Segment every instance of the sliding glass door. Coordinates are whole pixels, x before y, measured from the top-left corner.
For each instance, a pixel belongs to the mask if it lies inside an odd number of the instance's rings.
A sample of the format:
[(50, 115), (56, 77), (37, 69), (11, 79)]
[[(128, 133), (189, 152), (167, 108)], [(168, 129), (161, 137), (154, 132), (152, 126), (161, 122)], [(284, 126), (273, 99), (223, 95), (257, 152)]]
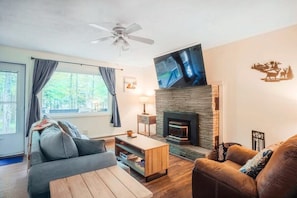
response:
[(16, 155), (24, 153), (25, 131), (25, 111), (24, 107), (25, 93), (25, 65), (12, 63), (0, 62), (0, 157)]

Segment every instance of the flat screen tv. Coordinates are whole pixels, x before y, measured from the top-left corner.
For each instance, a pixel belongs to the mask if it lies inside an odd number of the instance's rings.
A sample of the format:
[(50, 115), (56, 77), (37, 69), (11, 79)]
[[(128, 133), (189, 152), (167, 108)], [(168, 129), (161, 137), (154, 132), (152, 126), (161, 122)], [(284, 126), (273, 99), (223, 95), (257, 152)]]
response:
[(205, 70), (202, 52), (201, 44), (199, 44), (194, 46), (182, 49), (159, 57), (154, 58), (154, 60), (159, 88), (179, 88), (192, 86), (196, 86), (207, 85)]

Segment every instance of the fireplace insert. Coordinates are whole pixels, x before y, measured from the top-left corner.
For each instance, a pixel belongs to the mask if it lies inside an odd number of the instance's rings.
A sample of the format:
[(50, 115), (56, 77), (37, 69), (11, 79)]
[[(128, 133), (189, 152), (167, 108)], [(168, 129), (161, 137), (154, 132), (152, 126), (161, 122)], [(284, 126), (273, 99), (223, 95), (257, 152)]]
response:
[(163, 136), (166, 137), (167, 141), (169, 141), (173, 143), (182, 144), (190, 144), (198, 146), (198, 115), (197, 113), (187, 112), (164, 112), (163, 129)]
[(186, 122), (173, 121), (169, 121), (169, 137), (175, 138), (181, 140), (189, 140), (188, 134), (189, 124)]

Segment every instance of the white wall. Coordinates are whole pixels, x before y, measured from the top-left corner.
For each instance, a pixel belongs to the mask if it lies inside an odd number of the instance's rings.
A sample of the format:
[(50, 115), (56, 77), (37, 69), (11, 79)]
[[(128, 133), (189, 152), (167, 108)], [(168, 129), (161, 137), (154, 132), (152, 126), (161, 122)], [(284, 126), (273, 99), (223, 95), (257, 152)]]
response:
[[(105, 66), (107, 67), (124, 68), (124, 71), (116, 70), (116, 87), (122, 125), (122, 127), (113, 128), (109, 123), (111, 115), (94, 116), (88, 117), (64, 117), (52, 118), (63, 120), (68, 120), (74, 124), (83, 132), (87, 132), (89, 137), (97, 137), (108, 136), (123, 133), (129, 129), (136, 131), (137, 124), (136, 123), (138, 114), (142, 112), (142, 104), (139, 102), (138, 97), (141, 93), (146, 91), (144, 88), (143, 71), (139, 68), (132, 68), (128, 66), (114, 65), (108, 63), (67, 56), (55, 54), (21, 49), (3, 46), (0, 46), (0, 60), (5, 62), (20, 63), (27, 65), (26, 66), (26, 116), (28, 113), (28, 106), (29, 96), (31, 92), (34, 60), (31, 60), (31, 56), (39, 58), (58, 60), (90, 64)], [(128, 93), (123, 91), (123, 79), (125, 76), (136, 77), (138, 84), (138, 88), (135, 93)], [(80, 67), (82, 66), (70, 65), (74, 67)]]

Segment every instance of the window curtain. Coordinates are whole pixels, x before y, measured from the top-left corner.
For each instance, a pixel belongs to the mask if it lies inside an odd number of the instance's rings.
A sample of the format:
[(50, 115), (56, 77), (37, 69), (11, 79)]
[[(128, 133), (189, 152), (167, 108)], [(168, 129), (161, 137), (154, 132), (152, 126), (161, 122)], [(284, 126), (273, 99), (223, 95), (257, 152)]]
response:
[(112, 116), (110, 122), (111, 123), (112, 123), (114, 127), (121, 127), (120, 114), (119, 116), (118, 104), (115, 89), (116, 80), (115, 77), (115, 70), (114, 68), (100, 67), (99, 66), (99, 71), (109, 91), (109, 92), (112, 96)]
[(31, 98), (31, 102), (29, 111), (26, 136), (28, 136), (32, 124), (39, 120), (40, 120), (40, 108), (39, 101), (37, 95), (39, 93), (49, 80), (56, 69), (58, 64), (58, 61), (49, 60), (35, 59), (33, 75), (33, 81)]

